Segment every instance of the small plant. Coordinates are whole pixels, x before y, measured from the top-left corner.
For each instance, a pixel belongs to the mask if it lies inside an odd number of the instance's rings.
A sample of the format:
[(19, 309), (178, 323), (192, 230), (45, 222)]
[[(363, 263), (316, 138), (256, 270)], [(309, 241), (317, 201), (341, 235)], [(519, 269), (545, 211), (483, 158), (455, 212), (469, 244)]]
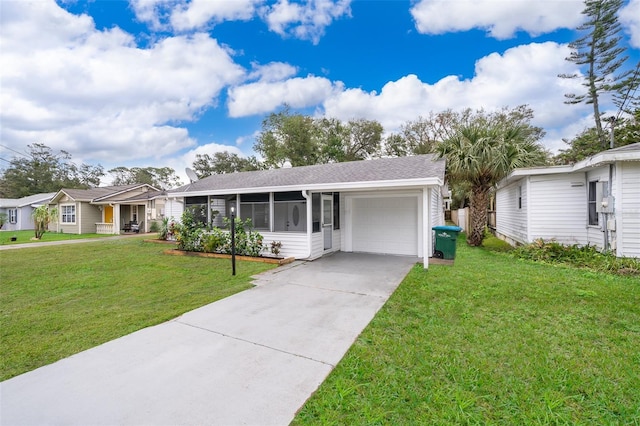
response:
[(160, 232), (161, 226), (161, 224), (157, 221), (152, 221), (150, 224), (150, 232), (156, 233)]
[(277, 256), (279, 255), (281, 250), (282, 244), (280, 241), (272, 241), (270, 245), (270, 250), (273, 255)]
[(518, 258), (548, 263), (555, 263), (571, 265), (572, 266), (621, 275), (640, 275), (640, 261), (632, 258), (618, 257), (614, 254), (610, 252), (599, 252), (597, 247), (590, 245), (564, 245), (554, 240), (546, 241), (542, 239), (537, 239), (533, 243), (519, 247), (511, 252), (513, 256)]

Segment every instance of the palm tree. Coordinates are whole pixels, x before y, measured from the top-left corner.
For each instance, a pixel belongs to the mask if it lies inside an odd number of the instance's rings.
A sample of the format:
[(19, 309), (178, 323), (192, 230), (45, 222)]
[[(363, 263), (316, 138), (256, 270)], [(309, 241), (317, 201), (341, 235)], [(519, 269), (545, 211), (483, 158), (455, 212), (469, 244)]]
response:
[(470, 229), (467, 238), (468, 245), (477, 246), (482, 244), (486, 224), (490, 193), (499, 180), (505, 177), (516, 168), (544, 164), (546, 160), (546, 153), (537, 141), (541, 134), (527, 124), (507, 121), (486, 120), (482, 118), (468, 123), (463, 123), (455, 129), (451, 136), (437, 145), (437, 151), (440, 157), (446, 157), (448, 179), (453, 182), (467, 182), (471, 188), (470, 205)]
[(32, 214), (34, 220), (35, 230), (35, 238), (39, 240), (46, 231), (47, 231), (49, 223), (57, 219), (58, 212), (56, 208), (49, 209), (47, 205), (42, 205), (42, 206), (35, 208)]

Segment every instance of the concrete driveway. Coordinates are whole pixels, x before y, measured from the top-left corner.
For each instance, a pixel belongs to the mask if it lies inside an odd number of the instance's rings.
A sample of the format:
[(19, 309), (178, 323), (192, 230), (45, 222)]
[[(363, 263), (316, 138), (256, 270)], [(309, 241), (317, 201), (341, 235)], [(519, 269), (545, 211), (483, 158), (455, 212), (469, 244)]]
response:
[(177, 425), (286, 425), (339, 361), (418, 259), (414, 257), (381, 256), (364, 254), (339, 253), (311, 262), (297, 262), (289, 267), (281, 267), (256, 277), (256, 287), (187, 313), (174, 320), (142, 330), (1, 383), (0, 388), (0, 423), (4, 425)]

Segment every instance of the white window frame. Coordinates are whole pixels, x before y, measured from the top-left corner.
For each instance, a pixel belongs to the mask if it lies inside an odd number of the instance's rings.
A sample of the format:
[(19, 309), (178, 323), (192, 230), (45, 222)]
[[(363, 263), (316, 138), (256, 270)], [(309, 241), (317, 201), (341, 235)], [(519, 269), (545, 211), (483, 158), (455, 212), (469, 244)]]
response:
[[(64, 225), (74, 225), (76, 224), (77, 216), (77, 211), (76, 204), (61, 204), (60, 207), (60, 223)], [(73, 221), (65, 221), (65, 219), (70, 215), (74, 216), (73, 217)], [(69, 213), (65, 212), (65, 208), (73, 208), (73, 212)]]
[[(597, 193), (598, 191), (597, 186), (600, 182), (596, 180), (594, 181), (589, 181), (587, 187), (587, 226), (594, 227), (599, 227), (600, 223), (599, 215), (597, 211)], [(591, 219), (593, 214), (595, 219), (595, 224)]]
[(12, 224), (16, 224), (17, 222), (17, 208), (12, 208), (14, 209), (8, 209), (8, 215), (9, 223)]

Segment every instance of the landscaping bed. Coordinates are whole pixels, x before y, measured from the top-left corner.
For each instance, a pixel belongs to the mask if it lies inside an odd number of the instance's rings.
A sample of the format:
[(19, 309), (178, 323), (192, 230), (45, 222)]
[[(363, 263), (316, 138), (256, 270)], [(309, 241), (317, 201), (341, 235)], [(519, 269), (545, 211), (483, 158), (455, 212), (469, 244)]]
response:
[[(258, 256), (249, 256), (235, 255), (236, 260), (255, 262), (267, 263), (281, 265), (292, 263), (296, 259), (293, 257), (282, 258)], [(164, 250), (164, 254), (183, 256), (189, 256), (224, 259), (231, 259), (232, 255), (219, 253), (192, 252), (176, 249)]]

